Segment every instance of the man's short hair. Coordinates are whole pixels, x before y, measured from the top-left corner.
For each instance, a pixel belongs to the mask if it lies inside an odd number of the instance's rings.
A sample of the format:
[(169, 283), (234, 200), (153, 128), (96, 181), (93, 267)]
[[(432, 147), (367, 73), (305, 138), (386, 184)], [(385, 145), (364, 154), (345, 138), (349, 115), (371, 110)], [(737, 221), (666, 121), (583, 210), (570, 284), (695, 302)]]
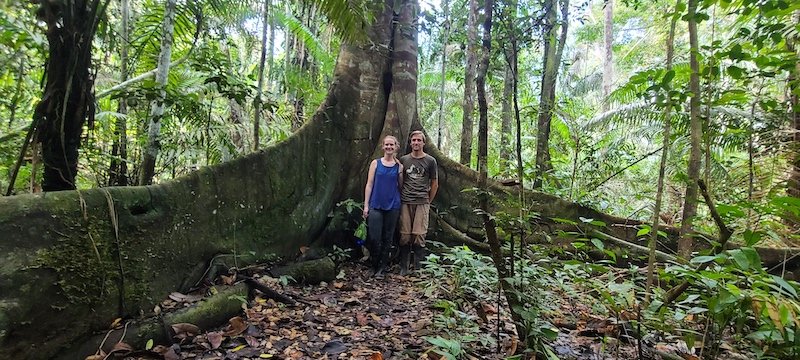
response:
[(416, 130), (412, 132), (411, 132), (409, 136), (409, 140), (410, 139), (414, 137), (414, 135), (419, 135), (422, 137), (423, 143), (426, 139), (424, 132), (420, 130)]

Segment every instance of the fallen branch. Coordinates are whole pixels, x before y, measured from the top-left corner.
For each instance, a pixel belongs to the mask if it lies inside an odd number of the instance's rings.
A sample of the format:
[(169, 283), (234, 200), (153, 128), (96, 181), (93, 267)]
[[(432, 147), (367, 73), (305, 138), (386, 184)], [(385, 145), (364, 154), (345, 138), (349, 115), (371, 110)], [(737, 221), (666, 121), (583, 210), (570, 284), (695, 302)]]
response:
[[(155, 75), (158, 69), (153, 69), (149, 71), (127, 80), (123, 82), (102, 91), (96, 94), (95, 99), (97, 100), (110, 95), (116, 92), (124, 89), (131, 85), (145, 80)], [(187, 55), (171, 63), (170, 66), (176, 66), (184, 62), (188, 59), (188, 55)]]
[(293, 299), (272, 289), (265, 284), (259, 281), (249, 277), (245, 277), (245, 283), (252, 288), (259, 291), (268, 298), (285, 304), (294, 306), (298, 303)]
[[(592, 230), (589, 235), (595, 236), (603, 240), (611, 241), (634, 250), (635, 252), (645, 254), (649, 254), (650, 249), (648, 247), (632, 243), (622, 239), (620, 239), (608, 234), (606, 234), (597, 230)], [(679, 262), (677, 257), (661, 251), (656, 250), (656, 257), (659, 261), (666, 262)]]
[(626, 170), (631, 167), (637, 164), (647, 158), (657, 153), (663, 149), (663, 147), (660, 147), (645, 155), (609, 176), (603, 180), (595, 184), (591, 184), (586, 188), (593, 189), (597, 189), (601, 186)]

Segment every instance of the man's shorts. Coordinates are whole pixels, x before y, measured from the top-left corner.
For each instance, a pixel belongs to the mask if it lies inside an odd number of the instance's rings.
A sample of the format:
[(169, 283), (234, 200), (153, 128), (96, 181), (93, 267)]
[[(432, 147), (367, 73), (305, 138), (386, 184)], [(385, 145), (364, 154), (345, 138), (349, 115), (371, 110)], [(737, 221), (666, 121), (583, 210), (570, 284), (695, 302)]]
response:
[(424, 237), (428, 231), (430, 204), (402, 204), (400, 214), (400, 235), (418, 235), (414, 237)]

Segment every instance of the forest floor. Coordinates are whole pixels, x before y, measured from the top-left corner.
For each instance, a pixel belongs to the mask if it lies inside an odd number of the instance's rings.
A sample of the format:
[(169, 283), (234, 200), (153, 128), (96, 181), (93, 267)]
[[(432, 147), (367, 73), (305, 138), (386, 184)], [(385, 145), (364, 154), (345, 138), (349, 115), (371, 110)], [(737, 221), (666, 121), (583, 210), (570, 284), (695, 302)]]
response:
[[(257, 297), (246, 306), (242, 314), (231, 319), (228, 325), (194, 336), (178, 333), (181, 343), (170, 348), (159, 347), (164, 359), (435, 359), (531, 359), (532, 355), (520, 354), (524, 347), (516, 341), (516, 332), (506, 307), (479, 302), (461, 309), (450, 309), (469, 319), (472, 325), (449, 320), (438, 299), (443, 295), (424, 290), (428, 275), (419, 272), (406, 276), (398, 275), (395, 266), (384, 279), (373, 278), (366, 266), (350, 263), (344, 267), (335, 281), (311, 286), (285, 285), (280, 291), (299, 302), (292, 306)], [(549, 343), (552, 354), (561, 359), (661, 359), (648, 349), (639, 357), (636, 339), (625, 336), (626, 329), (614, 319), (593, 312), (591, 303), (569, 301), (564, 298), (549, 299), (557, 310), (548, 316), (558, 336)], [(678, 343), (655, 345), (670, 359), (699, 359), (682, 351)], [(182, 306), (174, 297), (162, 303), (166, 308)], [(264, 277), (259, 280), (281, 289), (277, 279)]]

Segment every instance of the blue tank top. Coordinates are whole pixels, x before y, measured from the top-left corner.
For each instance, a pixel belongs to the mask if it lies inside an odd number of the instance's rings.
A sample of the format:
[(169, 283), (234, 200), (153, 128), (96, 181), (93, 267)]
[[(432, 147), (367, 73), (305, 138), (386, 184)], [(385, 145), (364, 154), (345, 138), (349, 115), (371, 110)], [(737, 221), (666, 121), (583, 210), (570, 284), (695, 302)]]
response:
[(398, 181), (399, 171), (399, 161), (392, 167), (388, 167), (384, 166), (380, 157), (377, 161), (377, 165), (373, 179), (373, 186), (370, 198), (369, 206), (371, 209), (390, 210), (394, 210), (399, 209), (401, 204), (400, 199), (400, 194)]

